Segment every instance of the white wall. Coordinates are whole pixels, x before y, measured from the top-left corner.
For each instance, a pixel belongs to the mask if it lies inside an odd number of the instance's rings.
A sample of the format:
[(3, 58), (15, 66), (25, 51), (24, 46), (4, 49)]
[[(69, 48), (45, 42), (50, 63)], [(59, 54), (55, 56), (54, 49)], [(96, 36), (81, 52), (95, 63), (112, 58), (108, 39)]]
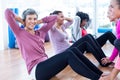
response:
[[(0, 50), (2, 50), (4, 46), (2, 45), (4, 45), (3, 42), (3, 32), (2, 19), (2, 15), (0, 13)], [(2, 14), (2, 9), (1, 6), (2, 8), (1, 1), (1, 0), (0, 1), (0, 11)]]
[(2, 10), (2, 26), (3, 36), (3, 40), (2, 38), (3, 42), (3, 48), (6, 49), (8, 48), (8, 26), (6, 21), (5, 18), (4, 12), (7, 6), (6, 1), (1, 0), (3, 1), (1, 2)]

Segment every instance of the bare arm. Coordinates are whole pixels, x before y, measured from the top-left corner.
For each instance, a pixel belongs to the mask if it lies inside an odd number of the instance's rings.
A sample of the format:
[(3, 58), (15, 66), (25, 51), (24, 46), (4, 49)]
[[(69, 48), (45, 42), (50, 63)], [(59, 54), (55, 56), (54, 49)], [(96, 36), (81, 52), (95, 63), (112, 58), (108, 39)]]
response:
[(37, 21), (37, 24), (39, 24), (43, 23), (43, 20), (41, 19)]
[(15, 16), (15, 20), (19, 22), (24, 25), (24, 22), (21, 17), (20, 17), (16, 15)]
[(65, 17), (64, 20), (71, 22), (73, 22), (73, 19), (71, 18)]
[(116, 80), (117, 74), (118, 76), (119, 70), (115, 68), (114, 68), (110, 74), (106, 76), (101, 77), (103, 76), (101, 76), (99, 80)]
[(66, 17), (63, 19), (67, 21), (67, 22), (63, 24), (64, 28), (66, 29), (73, 23), (73, 19), (71, 18)]
[(114, 80), (120, 71), (120, 70), (119, 70), (115, 68), (114, 68), (111, 73), (110, 76), (111, 80)]

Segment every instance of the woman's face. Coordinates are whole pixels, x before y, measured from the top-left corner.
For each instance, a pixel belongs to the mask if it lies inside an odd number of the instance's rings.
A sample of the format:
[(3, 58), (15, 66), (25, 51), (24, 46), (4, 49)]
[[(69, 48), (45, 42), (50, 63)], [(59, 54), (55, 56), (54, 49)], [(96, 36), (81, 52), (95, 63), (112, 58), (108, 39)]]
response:
[(85, 21), (84, 19), (80, 25), (81, 28), (85, 26), (88, 22), (85, 18)]
[(59, 13), (58, 16), (58, 18), (57, 23), (61, 25), (64, 23), (64, 17), (63, 13)]
[(110, 21), (114, 21), (119, 18), (120, 18), (120, 10), (119, 6), (117, 2), (117, 0), (111, 0), (108, 10), (108, 19), (109, 17)]
[(33, 30), (35, 26), (37, 23), (37, 15), (33, 14), (29, 15), (27, 15), (25, 21), (25, 27), (26, 27), (31, 30)]

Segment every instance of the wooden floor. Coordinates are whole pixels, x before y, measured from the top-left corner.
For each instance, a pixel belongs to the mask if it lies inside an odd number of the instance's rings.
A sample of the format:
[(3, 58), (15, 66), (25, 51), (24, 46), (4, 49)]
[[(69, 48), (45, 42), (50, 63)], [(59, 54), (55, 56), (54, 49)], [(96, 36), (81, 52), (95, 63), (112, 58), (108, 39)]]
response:
[[(0, 80), (30, 80), (28, 75), (27, 72), (26, 67), (24, 61), (21, 56), (20, 51), (19, 53), (19, 49), (10, 49), (6, 50), (0, 51)], [(67, 67), (62, 71), (50, 80), (90, 80), (77, 74), (69, 67), (69, 66)], [(107, 73), (108, 73), (113, 69), (111, 68), (104, 68), (100, 66), (99, 65), (98, 63), (93, 56), (89, 53), (85, 54), (85, 56), (89, 58), (98, 68)], [(45, 43), (46, 52), (48, 55), (50, 57), (54, 55), (53, 50), (51, 47), (50, 43)], [(106, 54), (107, 55), (109, 56), (112, 50), (113, 46), (108, 43), (103, 47), (103, 49)], [(120, 79), (120, 75), (118, 75), (119, 80)]]

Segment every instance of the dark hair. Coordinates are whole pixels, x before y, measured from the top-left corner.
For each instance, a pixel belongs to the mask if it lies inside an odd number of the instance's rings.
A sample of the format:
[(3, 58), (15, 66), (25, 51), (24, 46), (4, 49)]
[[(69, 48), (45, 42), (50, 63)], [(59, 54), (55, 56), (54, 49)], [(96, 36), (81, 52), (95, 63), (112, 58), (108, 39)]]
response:
[(53, 14), (59, 15), (57, 14), (62, 13), (62, 11), (56, 10), (51, 13), (49, 14), (51, 15), (55, 15)]
[(120, 0), (116, 0), (118, 4), (118, 5), (120, 9)]
[(37, 12), (33, 9), (29, 8), (27, 9), (23, 12), (22, 17), (23, 21), (25, 21), (27, 15), (35, 14), (37, 17), (38, 19), (38, 15)]
[(79, 12), (79, 10), (76, 14), (76, 16), (80, 17), (81, 19), (81, 24), (83, 20), (85, 20), (89, 21), (89, 15), (87, 13)]

